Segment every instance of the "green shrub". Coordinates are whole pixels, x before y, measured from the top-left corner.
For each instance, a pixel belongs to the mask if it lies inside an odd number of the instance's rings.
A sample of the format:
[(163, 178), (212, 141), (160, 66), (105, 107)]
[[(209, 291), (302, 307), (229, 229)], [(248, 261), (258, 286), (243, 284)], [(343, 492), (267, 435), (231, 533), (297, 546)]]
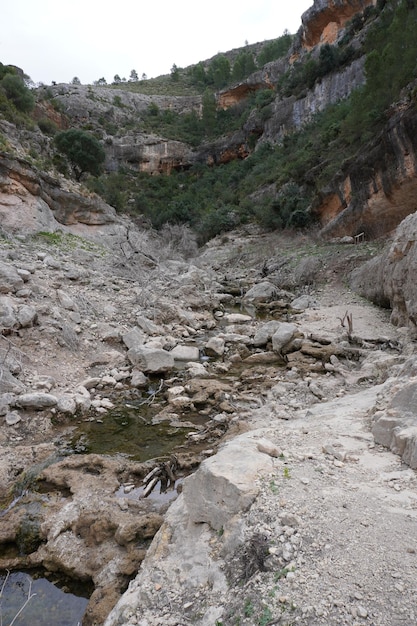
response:
[(58, 150), (67, 157), (72, 167), (76, 179), (79, 181), (83, 173), (87, 172), (97, 176), (100, 172), (105, 159), (105, 153), (103, 147), (95, 137), (89, 133), (78, 129), (72, 129), (58, 133), (55, 137), (54, 141)]
[(290, 35), (287, 30), (282, 36), (276, 39), (265, 44), (262, 49), (257, 58), (258, 67), (262, 68), (266, 63), (276, 60), (285, 55), (288, 51), (291, 45), (293, 38), (291, 34)]
[(26, 86), (22, 78), (14, 74), (6, 73), (0, 82), (0, 86), (8, 99), (12, 101), (15, 106), (20, 112), (27, 113), (31, 112), (34, 109), (35, 101), (33, 94)]
[(2, 63), (0, 63), (0, 80), (7, 74), (17, 75), (17, 72), (15, 67), (9, 65), (5, 65)]
[(44, 134), (52, 136), (58, 131), (58, 127), (54, 121), (46, 117), (42, 118), (38, 121), (38, 126), (39, 128)]
[(121, 97), (119, 95), (115, 95), (113, 98), (113, 105), (117, 107), (122, 108), (124, 107)]

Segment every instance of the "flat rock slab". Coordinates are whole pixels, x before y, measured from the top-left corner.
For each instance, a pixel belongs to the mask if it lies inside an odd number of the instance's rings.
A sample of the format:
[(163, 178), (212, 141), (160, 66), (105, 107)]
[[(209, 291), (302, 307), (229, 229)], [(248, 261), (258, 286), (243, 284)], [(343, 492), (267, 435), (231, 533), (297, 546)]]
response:
[(203, 462), (198, 471), (186, 479), (183, 490), (185, 503), (189, 512), (190, 520), (196, 523), (208, 523), (214, 530), (219, 530), (225, 526), (230, 518), (237, 513), (248, 509), (257, 495), (256, 479), (260, 474), (272, 468), (271, 456), (259, 450), (257, 437), (252, 433), (241, 436), (226, 444), (215, 457), (210, 458)]

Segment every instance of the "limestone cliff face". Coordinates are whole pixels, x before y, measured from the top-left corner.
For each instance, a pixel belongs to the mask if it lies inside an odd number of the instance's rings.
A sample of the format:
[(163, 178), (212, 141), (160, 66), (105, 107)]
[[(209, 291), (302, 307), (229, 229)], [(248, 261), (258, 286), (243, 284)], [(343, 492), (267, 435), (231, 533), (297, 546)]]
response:
[(323, 226), (322, 235), (328, 237), (353, 236), (362, 232), (369, 239), (390, 234), (404, 218), (417, 210), (417, 112), (411, 104), (407, 109), (398, 111), (392, 116), (383, 132), (375, 140), (373, 146), (363, 155), (358, 155), (344, 167), (343, 172), (330, 188), (322, 192), (314, 210)]
[(314, 5), (303, 14), (302, 19), (301, 39), (303, 48), (309, 50), (318, 45), (326, 43), (333, 44), (337, 39), (339, 33), (350, 19), (356, 14), (364, 10), (366, 6), (376, 4), (376, 0), (314, 0)]
[(189, 167), (194, 159), (191, 148), (187, 145), (178, 141), (166, 140), (158, 136), (135, 133), (134, 135), (130, 133), (121, 137), (114, 137), (111, 144), (106, 146), (107, 158), (107, 165), (109, 169), (116, 169), (118, 164), (122, 162), (136, 167), (140, 171), (152, 174), (156, 173), (163, 174), (170, 174), (173, 169), (181, 169)]
[(194, 157), (194, 161), (200, 163), (210, 165), (217, 165), (224, 164), (237, 159), (245, 159), (250, 153), (250, 149), (247, 140), (246, 132), (238, 131), (231, 135), (220, 139), (216, 141), (204, 144), (200, 146)]
[(310, 120), (317, 113), (324, 110), (328, 106), (337, 102), (349, 96), (352, 90), (364, 84), (365, 80), (364, 69), (364, 58), (358, 58), (341, 71), (332, 73), (326, 76), (319, 82), (302, 98), (297, 99), (293, 96), (281, 100), (277, 99), (273, 106), (273, 114), (263, 127), (261, 142), (267, 141), (271, 143), (279, 143), (287, 133), (298, 129)]
[(134, 165), (140, 171), (151, 173), (170, 173), (172, 169), (190, 166), (191, 150), (188, 145), (146, 133), (127, 131), (126, 128), (139, 127), (151, 104), (157, 106), (160, 111), (169, 110), (179, 114), (201, 111), (201, 97), (187, 97), (150, 96), (127, 91), (95, 86), (73, 85), (57, 85), (48, 88), (49, 96), (52, 95), (58, 110), (52, 106), (49, 100), (45, 99), (38, 104), (36, 112), (37, 119), (47, 117), (53, 121), (62, 129), (86, 124), (102, 133), (107, 157), (106, 166), (108, 170), (116, 170), (120, 164)]
[(251, 74), (246, 80), (220, 92), (218, 95), (217, 103), (219, 108), (226, 109), (237, 104), (259, 89), (270, 89), (274, 88), (280, 78), (285, 71), (288, 64), (287, 59), (282, 58), (266, 64), (262, 69)]
[(117, 221), (115, 210), (94, 194), (83, 195), (77, 187), (69, 188), (66, 180), (66, 187), (58, 180), (48, 175), (37, 171), (26, 161), (0, 153), (0, 224), (7, 232), (34, 233), (42, 230), (55, 231), (61, 227), (82, 224), (90, 226), (99, 226), (113, 223)]
[(133, 121), (138, 122), (148, 109), (149, 105), (154, 104), (161, 110), (170, 110), (176, 113), (188, 113), (192, 111), (200, 112), (201, 104), (201, 97), (151, 96), (138, 93), (98, 86), (74, 85), (60, 84), (48, 88), (48, 93), (58, 105), (59, 109), (69, 120), (74, 125), (84, 122), (94, 123), (100, 119), (100, 125), (103, 126), (103, 119), (108, 122), (122, 125)]
[(51, 102), (45, 100), (36, 103), (35, 109), (33, 114), (34, 120), (39, 121), (46, 118), (52, 121), (56, 125), (58, 129), (65, 130), (69, 128), (70, 124), (68, 118), (62, 113), (54, 108)]

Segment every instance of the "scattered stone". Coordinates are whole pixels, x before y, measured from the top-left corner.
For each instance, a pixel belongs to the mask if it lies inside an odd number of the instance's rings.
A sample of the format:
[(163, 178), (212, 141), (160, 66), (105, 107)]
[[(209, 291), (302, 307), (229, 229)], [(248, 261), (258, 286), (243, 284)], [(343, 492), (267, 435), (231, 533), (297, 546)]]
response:
[(275, 298), (278, 291), (277, 287), (272, 282), (265, 281), (255, 285), (247, 291), (243, 298), (244, 302), (249, 302), (255, 304), (265, 302), (269, 302)]
[(13, 426), (17, 424), (21, 421), (21, 417), (18, 413), (17, 411), (11, 411), (7, 413), (5, 417), (5, 421), (8, 426)]
[(12, 293), (17, 291), (23, 287), (24, 282), (22, 278), (17, 271), (16, 268), (11, 265), (1, 262), (0, 263), (0, 293)]
[(346, 452), (343, 448), (339, 448), (334, 446), (330, 444), (326, 444), (323, 448), (323, 452), (324, 452), (329, 455), (342, 462), (346, 460)]
[(60, 304), (63, 308), (68, 310), (77, 311), (78, 309), (77, 305), (75, 303), (71, 297), (65, 292), (59, 289), (58, 288), (57, 293), (58, 299)]
[(224, 338), (220, 337), (211, 337), (206, 343), (204, 347), (205, 352), (207, 356), (222, 357), (225, 351), (225, 343)]
[(88, 390), (98, 387), (101, 381), (101, 377), (93, 377), (86, 379), (81, 382), (81, 386)]
[(117, 350), (113, 349), (109, 349), (105, 350), (100, 350), (96, 352), (92, 355), (88, 366), (92, 367), (102, 365), (107, 365), (113, 367), (119, 365), (125, 361), (125, 355)]
[(364, 619), (368, 617), (368, 612), (362, 605), (358, 605), (356, 608), (356, 612), (357, 616)]
[(18, 275), (22, 278), (25, 283), (29, 281), (31, 274), (32, 273), (28, 270), (22, 268), (18, 268), (17, 271)]
[(272, 320), (261, 325), (257, 330), (254, 336), (253, 341), (253, 345), (257, 347), (263, 346), (267, 344), (271, 340), (272, 336), (278, 329), (281, 323), (276, 320)]
[(31, 327), (36, 323), (37, 319), (37, 312), (34, 307), (27, 305), (19, 307), (17, 314), (17, 318), (19, 325), (23, 328)]
[(142, 330), (137, 327), (133, 328), (122, 336), (122, 340), (125, 345), (128, 349), (133, 348), (137, 346), (143, 345), (145, 342), (145, 336)]
[(72, 415), (76, 414), (77, 406), (76, 399), (72, 396), (67, 395), (58, 397), (57, 406), (58, 413), (62, 413)]
[(224, 318), (227, 323), (230, 324), (242, 324), (253, 321), (253, 319), (251, 316), (242, 314), (234, 313), (230, 313), (232, 314), (227, 314)]
[(181, 385), (178, 386), (170, 387), (167, 392), (167, 398), (170, 403), (174, 398), (175, 398), (184, 394), (185, 390), (185, 387)]
[(144, 388), (148, 386), (149, 382), (149, 380), (144, 373), (140, 370), (136, 368), (133, 368), (131, 376), (131, 381), (130, 383), (132, 387), (137, 388)]
[(257, 449), (262, 453), (266, 454), (272, 457), (277, 458), (282, 454), (282, 451), (275, 445), (269, 441), (265, 439), (263, 439), (257, 442)]
[(159, 326), (147, 318), (140, 315), (138, 315), (136, 320), (139, 327), (148, 335), (156, 335), (163, 334), (163, 329)]
[(204, 365), (203, 363), (193, 362), (186, 364), (186, 369), (188, 374), (190, 378), (212, 378), (213, 376)]
[(44, 265), (52, 269), (56, 269), (57, 270), (62, 268), (62, 265), (60, 261), (52, 256), (53, 255), (45, 255), (43, 259), (43, 261)]
[(303, 295), (291, 301), (290, 304), (291, 309), (298, 311), (301, 311), (310, 308), (317, 308), (318, 304), (317, 300), (313, 297), (308, 295)]
[(17, 318), (15, 314), (13, 303), (11, 299), (7, 297), (0, 297), (0, 327), (4, 329), (11, 329), (18, 326), (18, 322)]
[(314, 382), (310, 382), (308, 387), (311, 393), (316, 397), (321, 400), (325, 399), (325, 395), (321, 388), (315, 383)]
[(288, 344), (293, 338), (298, 329), (295, 325), (287, 322), (281, 322), (276, 330), (272, 336), (272, 347), (274, 352), (280, 353), (286, 344)]
[(181, 345), (177, 345), (171, 350), (170, 354), (173, 356), (174, 360), (181, 361), (199, 361), (200, 355), (198, 347), (192, 346)]

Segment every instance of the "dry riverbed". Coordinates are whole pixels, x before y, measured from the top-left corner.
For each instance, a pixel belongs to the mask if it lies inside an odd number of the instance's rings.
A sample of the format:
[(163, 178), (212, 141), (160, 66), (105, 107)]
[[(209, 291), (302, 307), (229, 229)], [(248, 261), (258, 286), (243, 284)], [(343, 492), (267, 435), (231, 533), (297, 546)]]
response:
[[(414, 609), (416, 474), (397, 457), (375, 443), (371, 432), (373, 415), (384, 410), (397, 387), (402, 385), (401, 368), (413, 361), (414, 345), (405, 329), (395, 329), (389, 322), (389, 312), (375, 308), (348, 290), (346, 267), (352, 268), (373, 254), (378, 246), (320, 245), (301, 237), (296, 240), (244, 231), (214, 241), (193, 261), (156, 259), (152, 240), (143, 254), (128, 261), (96, 243), (81, 244), (79, 239), (6, 241), (1, 262), (15, 270), (23, 281), (2, 298), (3, 311), (9, 316), (2, 337), (4, 383), (2, 412), (0, 480), (4, 507), (0, 525), (1, 568), (42, 567), (94, 585), (83, 624), (101, 624), (145, 559), (139, 577), (105, 624), (177, 625), (292, 624), (413, 624)], [(187, 478), (205, 458), (215, 464), (241, 436), (244, 460), (246, 444), (256, 448), (260, 465), (250, 485), (250, 501), (221, 524), (203, 519), (204, 538), (181, 532), (178, 544), (172, 538), (170, 515), (188, 527), (190, 510), (179, 508), (187, 493)], [(136, 458), (126, 449), (89, 450), (88, 436), (114, 420), (109, 439), (143, 440), (146, 428), (162, 428), (169, 438), (181, 432), (184, 438), (172, 447), (177, 457), (165, 471), (172, 484), (167, 498), (142, 498), (145, 475), (172, 460), (169, 451)], [(191, 579), (196, 566), (186, 555), (189, 541), (206, 546), (202, 573)], [(171, 553), (166, 562), (155, 557), (158, 547)], [(84, 433), (74, 441), (70, 437), (81, 424)], [(215, 455), (221, 441), (230, 441)], [(269, 442), (259, 453), (259, 441)]]

